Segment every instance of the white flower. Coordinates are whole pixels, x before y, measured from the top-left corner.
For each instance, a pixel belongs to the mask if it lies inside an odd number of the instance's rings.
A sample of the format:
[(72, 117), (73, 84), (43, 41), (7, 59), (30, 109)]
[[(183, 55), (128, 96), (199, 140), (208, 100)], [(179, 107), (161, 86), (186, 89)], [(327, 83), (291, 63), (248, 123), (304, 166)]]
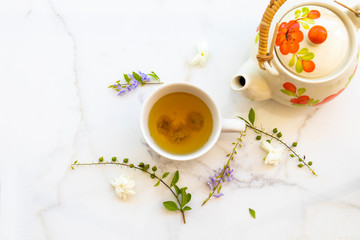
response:
[(274, 148), (269, 142), (265, 141), (263, 141), (261, 145), (262, 149), (269, 153), (267, 155), (265, 158), (265, 164), (270, 165), (277, 165), (281, 160), (283, 154), (284, 148)]
[(130, 179), (130, 177), (123, 175), (121, 175), (121, 176), (114, 179), (111, 183), (111, 184), (114, 188), (117, 195), (120, 199), (124, 199), (125, 200), (127, 199), (127, 195), (135, 195), (135, 191), (133, 190), (131, 190), (135, 187), (135, 183), (134, 181)]
[(208, 46), (207, 42), (203, 41), (200, 43), (199, 43), (197, 47), (198, 51), (197, 55), (193, 58), (192, 62), (192, 66), (193, 65), (199, 64), (202, 68), (203, 67), (206, 65), (209, 55)]

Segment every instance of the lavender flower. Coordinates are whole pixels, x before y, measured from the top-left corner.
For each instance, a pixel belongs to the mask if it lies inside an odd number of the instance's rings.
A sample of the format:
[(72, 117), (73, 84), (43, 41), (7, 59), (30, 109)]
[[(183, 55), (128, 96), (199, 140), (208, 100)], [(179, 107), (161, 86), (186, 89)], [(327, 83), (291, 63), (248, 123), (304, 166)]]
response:
[(137, 80), (133, 80), (133, 81), (132, 85), (131, 85), (133, 89), (136, 89), (138, 87), (139, 83)]
[(116, 95), (120, 96), (124, 95), (126, 92), (126, 90), (124, 89), (119, 90), (119, 93)]
[(139, 75), (140, 75), (142, 80), (145, 81), (150, 81), (150, 77), (146, 74), (141, 72), (142, 71), (138, 71)]
[(156, 83), (162, 83), (157, 75), (153, 72), (146, 74), (140, 71), (137, 72), (139, 73), (134, 72), (127, 74), (123, 74), (124, 78), (124, 79), (126, 83), (121, 84), (119, 79), (115, 83), (115, 84), (109, 86), (109, 88), (111, 88), (117, 91), (118, 92), (117, 96), (121, 96), (137, 88), (139, 85), (142, 86), (146, 83), (151, 80), (150, 76), (157, 80), (158, 82)]
[[(225, 182), (229, 182), (233, 180), (233, 171), (235, 170), (230, 170), (230, 169), (229, 165), (224, 165), (226, 166), (222, 169), (218, 169), (220, 170), (217, 172), (216, 171), (215, 177), (210, 177), (210, 181), (207, 182), (207, 183), (212, 191), (216, 190), (219, 186), (220, 185)], [(217, 192), (212, 195), (217, 198), (218, 198), (224, 195), (222, 192), (221, 194), (219, 189)]]

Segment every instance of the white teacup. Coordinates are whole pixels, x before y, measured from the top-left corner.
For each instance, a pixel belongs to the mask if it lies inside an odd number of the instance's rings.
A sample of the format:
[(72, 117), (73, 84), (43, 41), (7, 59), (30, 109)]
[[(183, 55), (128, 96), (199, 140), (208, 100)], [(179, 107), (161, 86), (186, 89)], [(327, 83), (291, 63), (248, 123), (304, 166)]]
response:
[[(198, 158), (207, 152), (214, 146), (218, 139), (221, 132), (237, 132), (244, 131), (245, 127), (244, 121), (240, 119), (222, 119), (218, 108), (211, 97), (204, 91), (200, 88), (193, 84), (187, 83), (170, 83), (160, 87), (151, 94), (145, 101), (142, 107), (140, 117), (140, 125), (142, 133), (146, 141), (151, 148), (160, 155), (169, 159), (184, 161)], [(201, 99), (208, 107), (212, 115), (213, 121), (213, 127), (212, 132), (207, 142), (199, 149), (189, 154), (176, 154), (170, 153), (158, 146), (157, 144), (150, 134), (148, 123), (149, 114), (154, 104), (162, 97), (173, 92), (186, 92), (194, 95)]]

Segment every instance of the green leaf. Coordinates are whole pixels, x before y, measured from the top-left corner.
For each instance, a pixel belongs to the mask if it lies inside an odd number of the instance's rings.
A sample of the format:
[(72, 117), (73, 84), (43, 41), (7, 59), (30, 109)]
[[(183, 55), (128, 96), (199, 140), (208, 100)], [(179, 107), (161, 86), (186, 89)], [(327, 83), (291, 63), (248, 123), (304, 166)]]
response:
[(302, 19), (302, 20), (310, 24), (315, 24), (315, 21), (313, 19), (307, 18), (306, 18)]
[(254, 126), (255, 117), (255, 113), (253, 109), (251, 108), (248, 115), (248, 118), (252, 126)]
[(298, 91), (298, 96), (300, 96), (307, 91), (306, 90), (305, 88), (299, 88)]
[(281, 89), (280, 91), (289, 96), (296, 97), (298, 96), (294, 93), (290, 91), (285, 89)]
[(301, 11), (299, 9), (295, 11), (295, 19), (299, 18), (301, 13)]
[(295, 70), (296, 68), (296, 72), (301, 73), (303, 70), (302, 61), (298, 59), (296, 63)]
[(155, 74), (156, 73), (152, 71), (150, 74), (147, 74), (157, 80), (159, 82), (161, 82), (159, 77)]
[(176, 185), (177, 181), (178, 183), (179, 178), (179, 174), (178, 169), (174, 174), (174, 175), (171, 182), (170, 187)]
[(186, 211), (192, 210), (191, 207), (187, 206), (186, 206), (181, 210)]
[(177, 185), (175, 185), (173, 186), (176, 192), (176, 195), (179, 195), (181, 192)]
[(162, 179), (166, 178), (169, 174), (169, 172), (165, 172), (162, 176)]
[(186, 204), (186, 192), (184, 188), (183, 188), (179, 191), (181, 191), (181, 197), (182, 195), (181, 202), (181, 207), (184, 207)]
[(313, 52), (310, 52), (305, 55), (300, 57), (303, 61), (304, 60), (309, 61), (313, 59), (315, 55), (314, 54)]
[(259, 32), (256, 36), (255, 41), (255, 45), (259, 40)]
[(159, 186), (160, 182), (160, 180), (158, 180), (158, 182), (153, 186), (155, 187)]
[(129, 74), (123, 74), (124, 76), (124, 78), (128, 85), (129, 83), (130, 85), (130, 80), (131, 80), (128, 75)]
[(255, 219), (256, 219), (256, 214), (254, 210), (250, 208), (249, 207), (249, 212), (251, 216)]
[(138, 82), (143, 83), (143, 81), (140, 75), (133, 71), (132, 74), (134, 76), (135, 80), (140, 81)]
[(295, 63), (295, 55), (294, 53), (289, 63), (289, 67), (293, 67)]
[(310, 98), (308, 102), (308, 105), (313, 105), (314, 99), (315, 98)]
[(246, 122), (246, 124), (251, 126), (251, 125), (247, 120), (242, 117), (239, 116), (237, 117)]
[(307, 30), (308, 28), (309, 30), (309, 25), (305, 22), (301, 21), (298, 22), (301, 24), (303, 28)]
[(165, 201), (167, 202), (163, 202), (164, 207), (169, 210), (171, 211), (175, 211), (180, 210), (176, 204), (175, 202), (171, 201)]
[(297, 54), (299, 55), (303, 55), (308, 53), (310, 51), (306, 48), (302, 48), (300, 51), (299, 50)]
[(309, 12), (309, 8), (305, 7), (302, 8), (302, 13), (301, 17), (306, 17), (307, 16)]
[(190, 202), (191, 198), (191, 194), (189, 193), (187, 193), (186, 196), (186, 204)]

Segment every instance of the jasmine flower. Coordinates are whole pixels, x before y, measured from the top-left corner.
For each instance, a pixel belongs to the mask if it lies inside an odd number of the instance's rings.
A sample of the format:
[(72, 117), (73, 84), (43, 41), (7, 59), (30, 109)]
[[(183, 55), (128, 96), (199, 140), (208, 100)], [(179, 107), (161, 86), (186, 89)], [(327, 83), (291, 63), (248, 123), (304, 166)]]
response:
[(261, 145), (261, 148), (268, 153), (264, 160), (266, 165), (278, 165), (280, 162), (281, 161), (284, 149), (285, 148), (274, 148), (269, 142), (265, 141), (263, 141)]
[(206, 65), (209, 55), (208, 46), (207, 42), (203, 41), (204, 42), (199, 43), (197, 47), (198, 51), (197, 55), (193, 58), (192, 63), (192, 65), (196, 65), (198, 64), (201, 66), (199, 67), (204, 67)]
[(114, 188), (116, 193), (119, 198), (125, 200), (127, 199), (127, 195), (135, 195), (135, 191), (133, 189), (135, 186), (135, 182), (128, 177), (129, 176), (121, 175), (113, 180), (111, 183), (111, 184)]

